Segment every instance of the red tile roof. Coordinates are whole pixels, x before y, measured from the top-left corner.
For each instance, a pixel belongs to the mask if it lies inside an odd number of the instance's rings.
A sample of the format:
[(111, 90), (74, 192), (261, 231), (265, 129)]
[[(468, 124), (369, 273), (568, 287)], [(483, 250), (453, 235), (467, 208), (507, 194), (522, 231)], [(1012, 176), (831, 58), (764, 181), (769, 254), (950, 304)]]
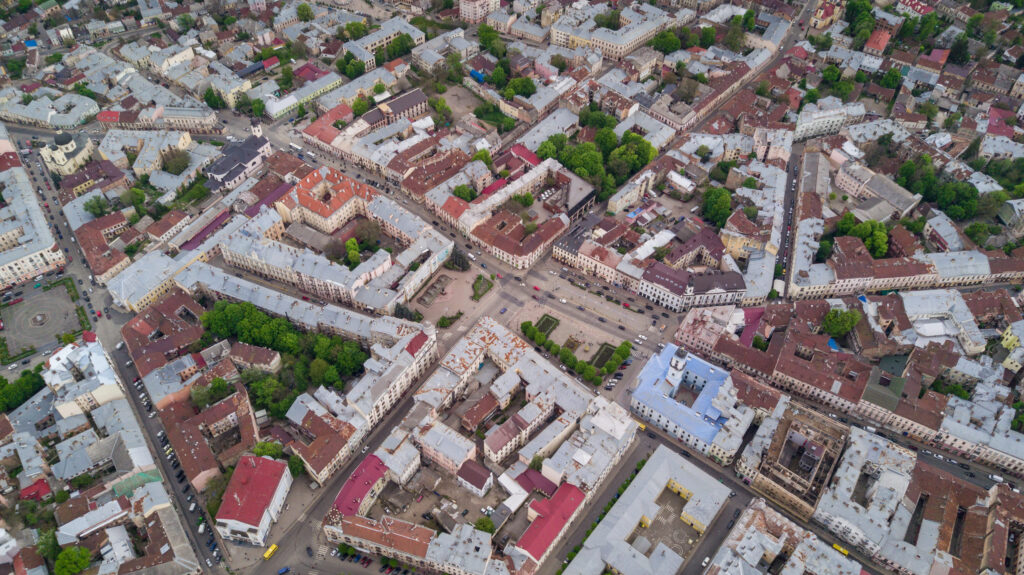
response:
[(333, 504), (334, 509), (346, 516), (357, 515), (360, 505), (373, 486), (387, 474), (387, 466), (377, 456), (370, 454), (363, 460), (341, 488)]
[(551, 498), (546, 500), (534, 500), (529, 507), (538, 514), (519, 540), (517, 546), (525, 551), (535, 560), (539, 562), (558, 535), (567, 525), (572, 516), (582, 503), (584, 499), (584, 493), (577, 487), (568, 483), (563, 483)]
[(249, 525), (259, 526), (263, 515), (271, 503), (285, 473), (289, 472), (285, 462), (269, 458), (248, 455), (240, 458), (222, 499), (222, 503), (216, 515), (216, 520), (232, 520)]
[(429, 340), (428, 336), (424, 332), (420, 331), (409, 343), (406, 348), (406, 351), (411, 355), (415, 357), (424, 344)]
[(96, 119), (100, 122), (117, 122), (120, 116), (120, 112), (118, 111), (105, 110), (98, 113)]
[(887, 46), (892, 35), (888, 31), (882, 30), (875, 30), (870, 36), (864, 47), (867, 50), (874, 50), (879, 52), (883, 52)]

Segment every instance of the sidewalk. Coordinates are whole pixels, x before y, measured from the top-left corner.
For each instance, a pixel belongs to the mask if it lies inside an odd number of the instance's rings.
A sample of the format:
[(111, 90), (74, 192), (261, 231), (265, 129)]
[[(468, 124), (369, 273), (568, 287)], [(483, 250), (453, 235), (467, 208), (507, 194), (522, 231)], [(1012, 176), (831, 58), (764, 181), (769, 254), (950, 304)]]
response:
[[(221, 547), (225, 560), (230, 566), (232, 570), (243, 571), (251, 568), (263, 562), (263, 554), (271, 544), (278, 544), (281, 548), (281, 552), (291, 551), (297, 542), (292, 541), (281, 541), (285, 533), (293, 525), (307, 520), (306, 513), (327, 491), (323, 488), (319, 488), (315, 491), (310, 489), (309, 484), (311, 479), (304, 474), (294, 480), (287, 498), (285, 508), (275, 524), (271, 528), (266, 547), (260, 547), (223, 540)], [(306, 542), (307, 546), (313, 542)]]

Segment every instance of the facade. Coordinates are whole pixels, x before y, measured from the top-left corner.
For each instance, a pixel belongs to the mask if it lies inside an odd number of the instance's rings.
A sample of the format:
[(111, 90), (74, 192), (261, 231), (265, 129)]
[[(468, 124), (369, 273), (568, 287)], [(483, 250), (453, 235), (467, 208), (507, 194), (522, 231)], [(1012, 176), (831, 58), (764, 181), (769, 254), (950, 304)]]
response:
[(459, 5), (459, 18), (464, 21), (470, 24), (478, 24), (487, 18), (487, 16), (499, 8), (500, 4), (499, 0), (460, 0)]
[[(38, 276), (63, 267), (67, 261), (64, 253), (57, 244), (31, 183), (28, 172), (19, 165), (0, 172), (0, 185), (4, 190), (3, 195), (7, 205), (0, 209), (0, 274), (0, 286), (12, 286), (27, 282)], [(6, 130), (0, 125), (0, 141), (6, 140)]]
[[(643, 420), (657, 427), (684, 444), (726, 466), (730, 465), (742, 445), (742, 439), (755, 417), (755, 411), (741, 404), (728, 372), (678, 348), (669, 343), (659, 354), (653, 355), (644, 367), (630, 401), (631, 409)], [(676, 398), (683, 389), (697, 395), (690, 405)]]
[[(682, 513), (675, 519), (701, 534), (708, 528), (728, 501), (729, 489), (665, 446), (659, 445), (632, 482), (585, 541), (581, 549), (563, 571), (568, 575), (599, 575), (606, 572), (651, 575), (679, 572), (686, 560), (664, 542), (654, 538), (660, 536), (655, 529), (646, 530), (664, 507), (658, 502), (670, 492), (683, 500)], [(638, 551), (629, 541), (639, 525), (653, 539), (648, 541), (653, 550), (646, 553)]]
[(92, 153), (95, 149), (95, 144), (85, 134), (80, 134), (76, 137), (62, 131), (58, 131), (54, 138), (54, 143), (39, 150), (40, 156), (50, 171), (63, 176), (68, 176), (76, 172), (91, 160)]
[(222, 499), (222, 504), (217, 513), (215, 526), (222, 538), (262, 547), (266, 545), (271, 526), (279, 518), (292, 482), (292, 476), (285, 462), (264, 457), (244, 456), (239, 459)]

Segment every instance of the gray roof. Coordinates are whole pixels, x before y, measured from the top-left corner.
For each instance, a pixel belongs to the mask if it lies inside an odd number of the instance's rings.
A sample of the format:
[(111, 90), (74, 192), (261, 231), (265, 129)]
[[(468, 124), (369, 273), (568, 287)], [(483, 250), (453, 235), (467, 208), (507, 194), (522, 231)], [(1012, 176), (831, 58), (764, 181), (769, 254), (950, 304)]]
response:
[(662, 542), (655, 545), (653, 551), (642, 552), (627, 541), (634, 532), (639, 516), (653, 518), (658, 514), (660, 507), (657, 502), (671, 480), (692, 492), (693, 496), (683, 505), (684, 512), (706, 526), (711, 524), (729, 498), (729, 489), (718, 481), (663, 445), (659, 445), (637, 476), (600, 523), (583, 543), (583, 547), (563, 572), (567, 575), (601, 575), (609, 566), (616, 572), (634, 575), (674, 573), (681, 569), (684, 559)]

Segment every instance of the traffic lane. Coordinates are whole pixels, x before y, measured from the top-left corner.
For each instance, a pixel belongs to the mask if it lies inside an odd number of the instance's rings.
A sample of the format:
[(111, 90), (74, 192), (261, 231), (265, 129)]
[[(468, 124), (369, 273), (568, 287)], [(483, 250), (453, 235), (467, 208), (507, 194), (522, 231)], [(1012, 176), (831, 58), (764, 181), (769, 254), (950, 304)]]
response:
[(127, 351), (123, 348), (119, 350), (115, 348), (110, 353), (116, 364), (116, 368), (124, 383), (127, 393), (150, 443), (150, 450), (160, 462), (160, 467), (168, 490), (177, 503), (179, 517), (183, 521), (191, 544), (203, 568), (207, 568), (205, 560), (210, 559), (213, 564), (213, 555), (205, 545), (200, 545), (203, 535), (198, 533), (197, 514), (187, 512), (191, 503), (187, 496), (192, 495), (195, 502), (195, 491), (190, 487), (187, 493), (182, 490), (189, 482), (177, 483), (176, 476), (178, 472), (162, 447), (157, 434), (164, 429), (159, 416), (149, 417), (151, 413), (157, 413), (155, 406), (150, 413), (145, 409), (142, 399), (143, 391), (135, 387), (134, 382), (136, 375), (133, 364), (128, 366), (131, 359)]
[[(332, 475), (327, 484), (318, 489), (313, 500), (307, 503), (308, 510), (302, 519), (285, 528), (284, 533), (270, 535), (275, 541), (320, 543), (322, 534), (320, 527), (321, 521), (333, 504), (334, 498), (346, 480), (350, 477), (365, 456), (361, 453), (355, 455), (341, 468)], [(413, 390), (417, 389), (431, 372), (422, 376), (410, 385), (409, 389), (398, 402), (370, 433), (364, 445), (368, 447), (364, 453), (371, 453), (378, 448), (383, 441), (408, 413), (414, 402)], [(305, 555), (303, 545), (290, 544), (285, 546), (272, 558), (257, 565), (250, 575), (274, 575), (283, 567), (300, 562)], [(442, 358), (448, 350), (442, 349), (439, 342), (439, 353)]]

